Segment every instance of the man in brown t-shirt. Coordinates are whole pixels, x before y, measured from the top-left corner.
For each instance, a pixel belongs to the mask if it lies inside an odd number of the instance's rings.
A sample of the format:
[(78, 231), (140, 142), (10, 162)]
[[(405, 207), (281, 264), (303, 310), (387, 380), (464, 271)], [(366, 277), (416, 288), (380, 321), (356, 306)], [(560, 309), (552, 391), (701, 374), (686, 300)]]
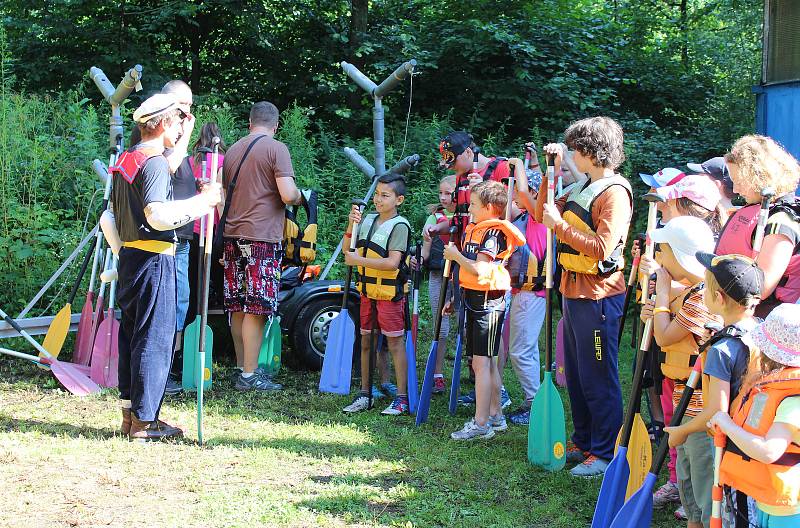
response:
[[(258, 102), (251, 107), (249, 128), (250, 134), (236, 142), (227, 151), (223, 165), (224, 185), (230, 204), (224, 229), (224, 249), (223, 256), (225, 272), (224, 287), (225, 307), (231, 314), (232, 332), (237, 359), (237, 366), (241, 371), (236, 380), (236, 390), (278, 391), (282, 386), (271, 382), (262, 372), (257, 372), (257, 363), (267, 317), (272, 317), (277, 313), (285, 206), (300, 203), (301, 195), (295, 184), (290, 155), (287, 146), (274, 139), (279, 117), (278, 109), (270, 102)], [(237, 179), (231, 189), (231, 181)]]

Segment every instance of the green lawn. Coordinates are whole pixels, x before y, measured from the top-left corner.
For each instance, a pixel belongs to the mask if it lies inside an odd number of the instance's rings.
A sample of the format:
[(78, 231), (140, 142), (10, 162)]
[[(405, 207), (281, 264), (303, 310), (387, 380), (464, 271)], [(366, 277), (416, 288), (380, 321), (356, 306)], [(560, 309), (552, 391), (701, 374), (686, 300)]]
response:
[[(233, 390), (223, 365), (212, 391), (206, 393), (205, 447), (196, 445), (195, 404), (191, 395), (166, 401), (162, 418), (183, 424), (188, 436), (182, 443), (165, 445), (133, 445), (118, 434), (119, 417), (115, 390), (83, 399), (64, 394), (51, 375), (28, 363), (0, 358), (0, 526), (126, 526), (144, 523), (154, 526), (365, 526), (473, 527), (480, 526), (572, 528), (589, 526), (601, 480), (575, 480), (565, 471), (551, 474), (530, 466), (526, 458), (526, 430), (515, 426), (487, 442), (462, 444), (449, 441), (449, 434), (470, 417), (467, 409), (459, 409), (457, 417), (448, 416), (446, 397), (435, 397), (428, 425), (416, 429), (412, 417), (381, 417), (378, 410), (351, 417), (339, 411), (350, 399), (317, 393), (318, 374), (284, 370), (279, 378), (286, 390), (270, 395), (240, 394)], [(678, 526), (670, 509), (656, 513), (654, 527)], [(510, 366), (506, 370), (507, 385), (517, 403), (521, 394)], [(623, 379), (629, 377), (630, 351), (625, 350)], [(426, 355), (429, 341), (421, 334), (421, 356)]]

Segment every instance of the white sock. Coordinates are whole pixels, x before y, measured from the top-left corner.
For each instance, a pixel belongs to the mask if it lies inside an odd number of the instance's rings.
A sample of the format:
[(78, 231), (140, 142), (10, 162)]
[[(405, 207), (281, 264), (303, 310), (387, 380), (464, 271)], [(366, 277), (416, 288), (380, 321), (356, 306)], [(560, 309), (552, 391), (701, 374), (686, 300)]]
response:
[(434, 379), (438, 378), (442, 378), (444, 377), (443, 374), (434, 374)]
[(241, 374), (244, 379), (248, 379), (253, 376), (254, 376), (254, 372), (247, 373), (247, 372), (242, 371), (242, 374)]
[(131, 400), (120, 400), (120, 404), (123, 409), (130, 409), (132, 408), (132, 404)]

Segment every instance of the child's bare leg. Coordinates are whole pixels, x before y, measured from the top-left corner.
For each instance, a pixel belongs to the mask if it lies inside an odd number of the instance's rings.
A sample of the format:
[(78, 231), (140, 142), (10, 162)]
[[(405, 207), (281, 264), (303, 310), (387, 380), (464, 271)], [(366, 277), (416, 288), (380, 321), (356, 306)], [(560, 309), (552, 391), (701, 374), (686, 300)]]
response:
[(473, 356), (472, 366), (475, 372), (475, 384), (476, 402), (475, 421), (477, 425), (483, 427), (487, 424), (493, 396), (492, 393), (492, 387), (493, 383), (492, 378), (490, 358), (483, 356)]
[(490, 363), (491, 385), (491, 396), (489, 412), (491, 416), (497, 416), (501, 414), (502, 410), (500, 406), (500, 393), (502, 382), (497, 358), (488, 358)]
[(663, 410), (661, 404), (660, 394), (655, 393), (657, 388), (653, 387), (648, 388), (648, 392), (650, 403), (650, 411), (652, 420), (660, 422), (665, 424), (665, 418)]
[(405, 344), (403, 336), (393, 337), (385, 337), (388, 342), (388, 347), (394, 363), (396, 376), (396, 382), (399, 395), (408, 395), (407, 380), (407, 362), (405, 354)]
[[(381, 378), (381, 384), (388, 384), (391, 380), (391, 372), (388, 359), (389, 354), (381, 347), (376, 351), (377, 365)], [(398, 369), (397, 364), (395, 360), (395, 368)], [(387, 337), (383, 335), (383, 339), (387, 339)]]
[(371, 350), (370, 345), (370, 334), (361, 334), (361, 391), (367, 393), (371, 390), (369, 383), (369, 358)]

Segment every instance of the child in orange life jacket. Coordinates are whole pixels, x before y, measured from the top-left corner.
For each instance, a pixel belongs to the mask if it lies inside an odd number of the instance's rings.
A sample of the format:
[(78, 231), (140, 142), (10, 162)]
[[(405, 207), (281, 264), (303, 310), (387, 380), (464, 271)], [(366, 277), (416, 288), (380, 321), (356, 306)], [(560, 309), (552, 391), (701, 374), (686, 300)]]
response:
[(729, 414), (721, 411), (714, 415), (708, 425), (722, 430), (728, 439), (720, 470), (721, 481), (755, 499), (759, 518), (759, 526), (763, 528), (795, 528), (800, 525), (800, 306), (793, 304), (782, 304), (777, 307), (750, 333), (750, 339), (759, 353), (751, 364), (751, 368), (739, 398), (734, 403)]
[[(423, 266), (429, 270), (429, 281), (428, 285), (430, 306), (433, 312), (438, 304), (438, 298), (441, 288), (443, 264), (443, 251), (449, 240), (449, 235), (440, 235), (424, 241), (421, 251)], [(456, 181), (456, 175), (448, 175), (441, 179), (439, 186), (439, 204), (434, 207), (424, 225), (423, 230), (428, 226), (449, 226), (456, 207), (453, 197)], [(449, 333), (450, 325), (450, 317), (445, 315), (442, 319), (435, 366), (433, 394), (439, 394), (444, 393), (446, 384), (443, 374), (443, 365), (446, 352), (446, 339)], [(452, 295), (452, 284), (448, 288), (448, 300)], [(433, 318), (438, 314), (432, 313)], [(419, 266), (419, 262), (413, 265)]]
[[(344, 412), (353, 413), (369, 409), (369, 367), (371, 350), (369, 334), (378, 330), (385, 336), (394, 363), (397, 386), (397, 394), (393, 401), (382, 413), (386, 415), (409, 414), (407, 383), (407, 364), (404, 347), (405, 324), (404, 309), (404, 290), (407, 280), (404, 260), (408, 252), (410, 236), (410, 225), (406, 219), (398, 215), (397, 208), (403, 203), (405, 195), (405, 181), (401, 176), (385, 175), (380, 177), (372, 200), (377, 212), (363, 216), (355, 205), (349, 214), (349, 223), (342, 247), (350, 247), (350, 236), (357, 236), (356, 251), (344, 252), (345, 262), (348, 266), (358, 266), (360, 280), (358, 286), (361, 292), (360, 318), (361, 344), (361, 390), (352, 403), (344, 408)], [(353, 223), (360, 223), (357, 235), (352, 234)]]
[[(649, 300), (642, 309), (642, 321), (653, 318), (653, 335), (662, 352), (661, 370), (664, 376), (675, 381), (673, 399), (676, 405), (682, 396), (686, 381), (699, 352), (699, 348), (711, 335), (705, 327), (706, 323), (722, 321), (709, 312), (703, 302), (703, 277), (706, 270), (696, 257), (697, 252), (710, 252), (714, 244), (713, 235), (708, 225), (699, 218), (684, 216), (670, 220), (664, 227), (654, 230), (651, 235), (652, 240), (659, 245), (657, 277), (655, 301)], [(682, 445), (677, 448), (677, 477), (680, 496), (688, 521), (688, 528), (707, 527), (710, 520), (713, 459), (707, 435), (702, 432), (690, 434)], [(682, 423), (687, 422), (702, 411), (703, 392), (696, 389)], [(692, 285), (685, 288), (672, 281)]]
[[(508, 221), (502, 220), (507, 202), (507, 188), (499, 182), (487, 181), (475, 185), (471, 191), (469, 212), (474, 220), (467, 227), (462, 245), (463, 253), (453, 246), (446, 246), (443, 256), (460, 266), (459, 279), (463, 294), (462, 303), (466, 320), (465, 328), (466, 354), (472, 356), (475, 373), (476, 410), (474, 418), (466, 423), (462, 429), (451, 434), (451, 439), (458, 440), (488, 439), (507, 427), (500, 405), (500, 378), (497, 366), (497, 357), (501, 341), (502, 325), (505, 312), (505, 296), (510, 287), (510, 276), (504, 265), (514, 248), (525, 242), (524, 236)], [(452, 311), (452, 302), (444, 307), (447, 312)]]

